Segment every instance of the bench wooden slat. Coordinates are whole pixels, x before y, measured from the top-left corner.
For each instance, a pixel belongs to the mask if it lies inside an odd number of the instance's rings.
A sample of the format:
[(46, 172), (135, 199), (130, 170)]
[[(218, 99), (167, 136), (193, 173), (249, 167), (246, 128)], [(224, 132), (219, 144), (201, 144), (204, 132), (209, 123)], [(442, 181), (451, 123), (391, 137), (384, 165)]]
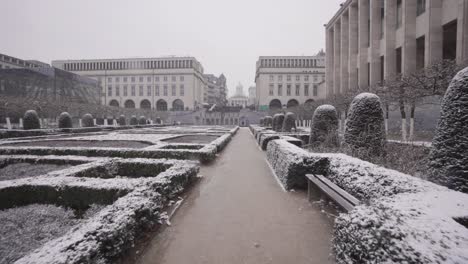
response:
[[(312, 195), (312, 189), (318, 189), (329, 198), (333, 200), (342, 208), (347, 211), (353, 210), (354, 206), (359, 205), (359, 200), (340, 188), (340, 187), (330, 181), (321, 175), (310, 175), (306, 175), (309, 181), (309, 200)], [(317, 188), (312, 188), (311, 184), (315, 185)]]

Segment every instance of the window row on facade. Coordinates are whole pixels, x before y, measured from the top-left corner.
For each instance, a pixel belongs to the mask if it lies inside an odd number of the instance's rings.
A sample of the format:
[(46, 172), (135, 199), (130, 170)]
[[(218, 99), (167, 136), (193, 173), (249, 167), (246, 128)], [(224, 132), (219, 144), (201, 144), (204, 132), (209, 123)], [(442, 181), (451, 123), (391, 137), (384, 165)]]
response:
[(64, 70), (75, 71), (82, 71), (105, 70), (115, 70), (138, 69), (166, 69), (189, 68), (193, 67), (193, 60), (159, 60), (155, 61), (149, 60), (144, 61), (119, 61), (97, 62), (80, 62), (64, 63)]
[[(283, 75), (278, 75), (277, 74), (276, 79), (278, 82), (282, 82), (283, 80), (284, 79), (287, 81), (292, 81), (292, 75), (287, 75), (283, 79)], [(324, 81), (325, 78), (324, 75), (319, 75), (321, 76), (315, 75), (313, 75), (313, 81), (316, 82)], [(276, 81), (275, 80), (275, 75), (269, 75), (269, 78), (270, 82)], [(308, 75), (304, 75), (304, 81), (307, 82), (310, 80), (310, 76)], [(301, 81), (301, 75), (295, 75), (295, 81)]]
[[(125, 83), (129, 82), (134, 83), (138, 80), (140, 83), (147, 81), (145, 82), (152, 83), (153, 81), (153, 77), (151, 76), (137, 76), (139, 77), (133, 76), (128, 77), (126, 76), (122, 77), (118, 76), (115, 77), (107, 77), (107, 83), (114, 83), (112, 82), (119, 83), (121, 80), (124, 84)], [(173, 81), (171, 82), (175, 82), (178, 80), (182, 82), (185, 80), (184, 76), (177, 76), (173, 75), (173, 76), (161, 76), (154, 76), (154, 81), (157, 82), (162, 81), (166, 82), (169, 80)], [(98, 82), (102, 83), (104, 81), (104, 77), (96, 77), (98, 78)]]
[(297, 58), (293, 59), (293, 58), (288, 59), (278, 58), (274, 58), (270, 59), (261, 59), (260, 62), (260, 66), (262, 67), (275, 68), (298, 68), (319, 67), (323, 67), (323, 60), (313, 59)]
[[(310, 85), (306, 83), (303, 87), (303, 92), (301, 95), (301, 85), (299, 84), (294, 85), (288, 84), (284, 86), (283, 84), (277, 84), (275, 90), (275, 85), (270, 83), (269, 88), (269, 96), (284, 96), (282, 95), (289, 96), (310, 96)], [(317, 95), (318, 97), (318, 85), (314, 84), (312, 87), (312, 96), (316, 97)], [(283, 93), (283, 89), (285, 86), (285, 93)]]
[[(124, 85), (121, 90), (120, 84), (115, 86), (109, 85), (107, 88), (107, 96), (152, 96), (153, 92), (152, 86), (146, 86), (146, 90), (144, 85), (138, 86), (138, 95), (137, 94), (137, 87), (133, 85), (131, 86)], [(183, 84), (180, 84), (177, 90), (177, 85), (172, 85), (170, 88), (170, 96), (185, 96), (185, 88)], [(158, 84), (154, 88), (154, 96), (169, 96), (169, 89), (168, 85), (163, 85), (161, 88)]]

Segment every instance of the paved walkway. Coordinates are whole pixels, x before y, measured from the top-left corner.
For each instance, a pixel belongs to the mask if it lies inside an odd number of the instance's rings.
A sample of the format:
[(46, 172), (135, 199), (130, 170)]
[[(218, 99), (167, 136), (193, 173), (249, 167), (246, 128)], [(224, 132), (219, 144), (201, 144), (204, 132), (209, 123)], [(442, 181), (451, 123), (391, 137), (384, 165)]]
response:
[(205, 178), (194, 187), (189, 196), (173, 217), (171, 226), (162, 230), (150, 243), (139, 259), (137, 263), (165, 263), (169, 264), (186, 263), (208, 263), (212, 264), (249, 263), (253, 264), (268, 263), (329, 263), (330, 243), (333, 222), (325, 216), (316, 205), (310, 205), (307, 201), (304, 192), (284, 192), (277, 182), (269, 168), (263, 152), (259, 150), (253, 137), (248, 129), (242, 127), (233, 139), (212, 165), (202, 167), (200, 174)]

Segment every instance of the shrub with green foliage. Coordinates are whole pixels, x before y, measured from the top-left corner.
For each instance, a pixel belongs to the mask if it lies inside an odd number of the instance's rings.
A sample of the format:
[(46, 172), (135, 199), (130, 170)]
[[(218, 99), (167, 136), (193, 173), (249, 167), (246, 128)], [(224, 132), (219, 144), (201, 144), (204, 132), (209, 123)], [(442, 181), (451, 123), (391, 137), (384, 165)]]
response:
[(274, 115), (273, 120), (273, 130), (277, 132), (281, 132), (282, 127), (284, 120), (285, 117), (283, 113), (278, 113)]
[(59, 115), (58, 122), (58, 127), (61, 128), (72, 128), (73, 126), (72, 122), (72, 118), (70, 114), (67, 112), (63, 112)]
[(451, 82), (445, 95), (441, 107), (441, 116), (436, 130), (436, 134), (432, 142), (432, 148), (430, 154), (430, 164), (431, 171), (429, 179), (432, 181), (458, 191), (468, 193), (468, 68), (465, 68), (456, 75)]
[(120, 115), (118, 120), (118, 124), (121, 126), (125, 126), (126, 124), (126, 117), (124, 115)]
[(272, 127), (273, 125), (273, 118), (270, 116), (265, 116), (264, 119), (264, 126), (267, 127)]
[(82, 126), (85, 127), (94, 127), (93, 115), (92, 117), (92, 115), (88, 113), (89, 114), (85, 114), (82, 118)]
[(337, 112), (335, 107), (331, 105), (322, 105), (317, 107), (313, 115), (311, 125), (311, 129), (309, 143), (312, 147), (316, 147), (320, 145), (330, 147), (334, 147), (338, 146), (338, 117)]
[(291, 132), (293, 128), (296, 130), (296, 117), (294, 113), (290, 112), (289, 112), (285, 114), (284, 120), (282, 126), (282, 132)]
[(264, 126), (264, 118), (260, 118), (259, 123), (260, 126)]
[(141, 125), (146, 125), (147, 123), (146, 117), (144, 116), (140, 116), (139, 121), (138, 119), (138, 124)]
[(384, 125), (384, 119), (382, 105), (380, 99), (377, 95), (370, 93), (361, 93), (353, 99), (350, 107), (344, 137), (344, 141), (347, 147), (349, 147), (352, 155), (360, 158), (367, 159), (374, 156), (380, 156), (384, 154), (386, 139)]
[(162, 121), (160, 117), (156, 117), (155, 119), (155, 123), (158, 124), (162, 124)]
[(40, 123), (38, 115), (36, 111), (34, 110), (29, 110), (25, 112), (23, 119), (23, 127), (25, 130), (36, 129), (40, 129)]
[(134, 126), (137, 125), (138, 125), (138, 120), (136, 116), (134, 115), (132, 115), (130, 119), (130, 125)]

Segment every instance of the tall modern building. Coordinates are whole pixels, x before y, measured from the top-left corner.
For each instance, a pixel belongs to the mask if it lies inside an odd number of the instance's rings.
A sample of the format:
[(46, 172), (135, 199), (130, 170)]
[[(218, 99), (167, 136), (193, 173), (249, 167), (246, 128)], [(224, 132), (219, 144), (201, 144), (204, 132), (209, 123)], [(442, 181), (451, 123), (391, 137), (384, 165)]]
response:
[(459, 63), (465, 62), (468, 58), (468, 0), (347, 0), (341, 7), (326, 26), (326, 84), (328, 96), (342, 92), (354, 87), (367, 89), (387, 78), (400, 74), (408, 74), (443, 59), (455, 60)]
[(204, 103), (221, 105), (225, 104), (226, 100), (227, 92), (226, 82), (226, 78), (223, 73), (218, 77), (212, 74), (204, 74), (204, 77), (207, 83), (206, 90), (205, 88), (204, 95)]
[(206, 84), (201, 63), (192, 57), (164, 57), (160, 58), (138, 58), (116, 59), (78, 60), (60, 60), (51, 62), (53, 66), (81, 75), (96, 79), (100, 84), (102, 91), (102, 103), (106, 105), (133, 108), (154, 109), (158, 111), (165, 111), (169, 110), (178, 111), (195, 109), (203, 103)]
[(325, 91), (320, 91), (318, 84), (325, 79), (325, 53), (322, 51), (314, 56), (261, 56), (256, 64), (256, 77), (255, 75), (257, 105), (259, 110), (277, 109), (286, 107), (290, 108), (319, 99), (325, 98)]

